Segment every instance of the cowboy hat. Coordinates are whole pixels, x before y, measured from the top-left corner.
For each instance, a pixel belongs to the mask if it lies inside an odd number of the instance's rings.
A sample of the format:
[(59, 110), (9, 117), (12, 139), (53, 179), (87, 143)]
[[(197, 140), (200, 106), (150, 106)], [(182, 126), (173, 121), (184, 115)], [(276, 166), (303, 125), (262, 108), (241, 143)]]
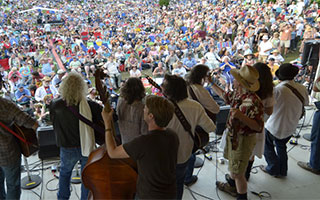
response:
[(280, 80), (291, 80), (298, 74), (299, 70), (299, 68), (289, 63), (285, 63), (281, 65), (280, 65), (279, 69), (275, 72), (275, 74), (279, 79)]
[(239, 69), (231, 69), (230, 72), (232, 75), (242, 86), (250, 91), (254, 92), (258, 91), (260, 87), (259, 78), (259, 73), (254, 67), (247, 65), (244, 66)]
[(245, 52), (244, 56), (245, 58), (250, 55), (253, 57), (254, 57), (254, 54), (252, 52), (248, 51), (246, 52)]
[(276, 49), (271, 52), (272, 53), (278, 53), (280, 52)]
[(66, 73), (67, 72), (61, 69), (60, 68), (57, 72), (58, 76), (59, 75)]
[(43, 81), (51, 81), (51, 78), (49, 76), (45, 76), (42, 80)]

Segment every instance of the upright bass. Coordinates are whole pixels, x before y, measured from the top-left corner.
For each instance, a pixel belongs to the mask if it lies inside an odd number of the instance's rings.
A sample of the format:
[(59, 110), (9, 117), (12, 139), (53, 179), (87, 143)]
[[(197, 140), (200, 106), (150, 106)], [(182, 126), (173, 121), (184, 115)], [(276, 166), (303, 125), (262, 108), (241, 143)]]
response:
[[(90, 153), (87, 163), (83, 170), (82, 175), (82, 181), (85, 187), (89, 189), (90, 193), (88, 199), (133, 199), (136, 191), (137, 171), (136, 164), (133, 160), (129, 159), (111, 159), (108, 155), (105, 144), (104, 144)], [(106, 87), (102, 85), (101, 80), (104, 74), (101, 69), (97, 69), (95, 73), (95, 82), (97, 90), (99, 93), (101, 101), (104, 103), (104, 108), (109, 113), (111, 109), (108, 99), (108, 95), (109, 95), (106, 91)], [(112, 130), (114, 135), (114, 128), (113, 130)]]

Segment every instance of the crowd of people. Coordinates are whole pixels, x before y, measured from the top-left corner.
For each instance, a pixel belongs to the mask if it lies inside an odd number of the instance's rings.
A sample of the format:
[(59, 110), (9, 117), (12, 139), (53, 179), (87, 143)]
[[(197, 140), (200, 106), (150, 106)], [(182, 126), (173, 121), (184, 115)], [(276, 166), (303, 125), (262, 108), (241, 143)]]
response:
[[(79, 135), (83, 131), (76, 129), (73, 134), (77, 141), (69, 142), (70, 138), (62, 136), (69, 131), (61, 126), (67, 122), (56, 117), (64, 105), (79, 107), (83, 95), (95, 104), (89, 103), (90, 107), (94, 107), (94, 112), (100, 114), (102, 103), (98, 98), (92, 82), (96, 69), (102, 69), (107, 75), (104, 82), (110, 92), (121, 96), (114, 106), (118, 120), (121, 139), (124, 145), (120, 150), (120, 157), (132, 157), (138, 159), (137, 154), (142, 154), (133, 148), (136, 144), (143, 144), (144, 139), (136, 140), (137, 136), (151, 133), (158, 134), (167, 126), (177, 133), (178, 138), (172, 137), (177, 157), (169, 158), (176, 161), (176, 186), (170, 185), (170, 190), (165, 197), (176, 195), (179, 200), (183, 197), (183, 184), (190, 185), (197, 181), (197, 177), (192, 175), (195, 156), (192, 152), (193, 138), (184, 138), (188, 132), (174, 112), (163, 114), (147, 102), (160, 102), (158, 105), (179, 106), (193, 131), (198, 124), (208, 132), (213, 132), (216, 124), (206, 115), (204, 108), (215, 114), (219, 112), (219, 104), (231, 104), (232, 114), (228, 121), (227, 128), (226, 156), (236, 167), (229, 167), (230, 173), (227, 178), (227, 183), (217, 182), (218, 188), (242, 199), (246, 199), (246, 185), (253, 161), (252, 152), (255, 145), (255, 133), (263, 132), (263, 114), (272, 115), (266, 123), (266, 147), (264, 154), (269, 165), (261, 169), (274, 176), (287, 176), (287, 171), (285, 146), (298, 122), (296, 117), (287, 118), (279, 102), (289, 98), (279, 96), (290, 91), (284, 84), (288, 83), (303, 93), (304, 105), (308, 104), (307, 92), (303, 86), (309, 86), (319, 59), (302, 64), (305, 42), (320, 39), (320, 12), (316, 1), (290, 0), (265, 1), (251, 0), (237, 1), (227, 0), (223, 1), (211, 0), (201, 1), (171, 0), (169, 6), (159, 6), (158, 1), (127, 1), (123, 0), (111, 1), (96, 0), (74, 1), (9, 0), (1, 2), (0, 13), (0, 72), (3, 97), (15, 103), (25, 112), (36, 119), (39, 124), (60, 127), (56, 134), (61, 134), (58, 140), (62, 155), (66, 155), (68, 146), (77, 147), (84, 145)], [(68, 198), (70, 191), (64, 187), (70, 175), (70, 170), (77, 160), (84, 160), (89, 154), (79, 154), (84, 148), (80, 148), (71, 153), (76, 156), (69, 166), (64, 156), (64, 178), (61, 182), (58, 198)], [(165, 97), (175, 103), (149, 98), (144, 103), (146, 93), (142, 79), (146, 71), (159, 81), (161, 88), (153, 88), (152, 93)], [(290, 127), (275, 126), (280, 115), (287, 119)], [(144, 198), (149, 197), (145, 190), (138, 188), (138, 197)], [(71, 82), (70, 88), (62, 82), (69, 79), (70, 74), (76, 81)], [(108, 130), (110, 117), (105, 111), (103, 115)], [(280, 88), (271, 89), (273, 81), (279, 82)], [(162, 124), (156, 115), (169, 117)], [(319, 172), (320, 166), (312, 165), (313, 172)], [(86, 86), (82, 86), (82, 82), (76, 74), (86, 81)], [(310, 170), (309, 163), (299, 164)], [(287, 60), (289, 55), (298, 55), (292, 60)], [(274, 149), (274, 141), (279, 152), (276, 156)], [(247, 99), (251, 99), (245, 106), (241, 103)], [(83, 196), (87, 196), (87, 191), (82, 187)], [(113, 146), (111, 135), (107, 143)], [(149, 180), (139, 179), (145, 185)], [(299, 104), (296, 98), (291, 105)], [(76, 119), (72, 126), (78, 126)], [(286, 134), (276, 134), (285, 130)], [(261, 149), (259, 157), (264, 153)], [(74, 117), (71, 113), (69, 119)], [(278, 159), (280, 163), (273, 162)]]

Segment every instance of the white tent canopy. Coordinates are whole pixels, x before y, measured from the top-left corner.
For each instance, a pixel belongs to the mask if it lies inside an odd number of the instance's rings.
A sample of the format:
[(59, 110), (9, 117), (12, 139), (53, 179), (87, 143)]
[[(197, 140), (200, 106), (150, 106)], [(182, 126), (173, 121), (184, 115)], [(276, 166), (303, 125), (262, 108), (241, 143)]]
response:
[(53, 11), (58, 12), (63, 12), (63, 10), (54, 9), (41, 7), (33, 7), (32, 9), (24, 10), (19, 12), (19, 13), (23, 13), (32, 11), (40, 9), (41, 10)]

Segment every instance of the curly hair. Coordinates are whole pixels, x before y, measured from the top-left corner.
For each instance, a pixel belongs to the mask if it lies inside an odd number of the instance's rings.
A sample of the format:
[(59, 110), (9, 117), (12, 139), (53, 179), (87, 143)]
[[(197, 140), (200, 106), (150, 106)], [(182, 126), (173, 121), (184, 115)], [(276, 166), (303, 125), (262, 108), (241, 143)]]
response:
[(142, 82), (139, 78), (134, 77), (130, 77), (124, 84), (122, 88), (120, 90), (120, 96), (124, 98), (130, 106), (134, 101), (141, 101), (145, 96), (145, 89)]
[(209, 67), (206, 65), (202, 64), (198, 64), (193, 67), (188, 77), (187, 76), (187, 81), (191, 84), (202, 84), (202, 79), (206, 77), (209, 70)]
[(77, 105), (79, 104), (81, 100), (86, 99), (87, 90), (87, 85), (83, 78), (79, 73), (75, 72), (70, 72), (62, 81), (62, 82), (59, 88), (59, 92), (63, 100), (65, 100), (68, 106), (73, 105)]
[(259, 99), (263, 100), (273, 95), (273, 86), (274, 88), (273, 82), (273, 78), (270, 69), (267, 64), (259, 62), (253, 65), (253, 67), (257, 69), (259, 73), (259, 79), (260, 87), (258, 91), (255, 93), (261, 98)]

